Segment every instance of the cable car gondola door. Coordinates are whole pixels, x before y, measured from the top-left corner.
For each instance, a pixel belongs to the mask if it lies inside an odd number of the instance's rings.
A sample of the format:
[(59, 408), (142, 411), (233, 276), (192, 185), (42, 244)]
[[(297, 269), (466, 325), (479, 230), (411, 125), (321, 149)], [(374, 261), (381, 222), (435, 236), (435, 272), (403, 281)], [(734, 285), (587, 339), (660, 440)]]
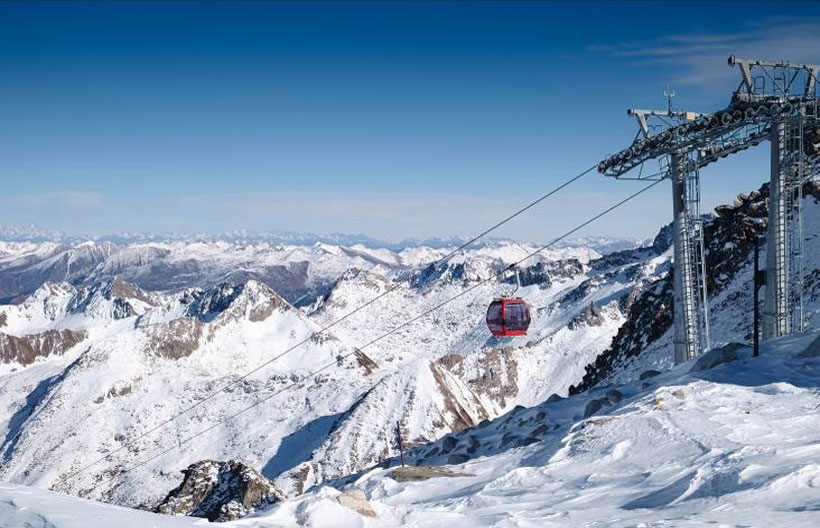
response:
[(523, 300), (518, 299), (515, 299), (504, 302), (503, 312), (504, 328), (504, 335), (513, 336), (521, 336), (526, 335), (530, 322), (530, 316), (528, 306)]
[(486, 317), (486, 323), (493, 336), (500, 336), (504, 335), (503, 305), (503, 301), (499, 300), (495, 300), (489, 305)]

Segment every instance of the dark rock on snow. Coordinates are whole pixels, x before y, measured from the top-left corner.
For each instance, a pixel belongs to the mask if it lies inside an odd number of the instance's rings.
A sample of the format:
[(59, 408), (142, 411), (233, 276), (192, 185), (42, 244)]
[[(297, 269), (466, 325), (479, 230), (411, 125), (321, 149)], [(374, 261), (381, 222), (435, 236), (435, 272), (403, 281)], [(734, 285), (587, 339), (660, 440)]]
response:
[(226, 521), (236, 519), (249, 513), (256, 508), (284, 500), (284, 494), (276, 488), (274, 484), (249, 466), (237, 461), (225, 461), (203, 460), (189, 466), (182, 472), (184, 476), (182, 483), (167, 496), (157, 508), (157, 512), (167, 514), (180, 514), (206, 518), (211, 521)]

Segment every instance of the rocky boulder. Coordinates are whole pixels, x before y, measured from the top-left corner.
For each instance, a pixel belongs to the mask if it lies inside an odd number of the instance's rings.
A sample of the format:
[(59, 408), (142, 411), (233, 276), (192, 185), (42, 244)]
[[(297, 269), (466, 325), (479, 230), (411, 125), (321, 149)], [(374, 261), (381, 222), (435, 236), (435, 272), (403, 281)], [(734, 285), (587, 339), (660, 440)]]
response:
[(377, 514), (368, 501), (363, 491), (356, 489), (352, 489), (350, 490), (346, 490), (336, 497), (338, 503), (366, 517), (376, 517)]
[(175, 515), (187, 515), (206, 518), (211, 521), (230, 521), (246, 515), (256, 508), (284, 500), (284, 495), (267, 479), (252, 468), (240, 462), (228, 461), (201, 460), (182, 471), (184, 476), (180, 485), (169, 493), (156, 510), (160, 513)]

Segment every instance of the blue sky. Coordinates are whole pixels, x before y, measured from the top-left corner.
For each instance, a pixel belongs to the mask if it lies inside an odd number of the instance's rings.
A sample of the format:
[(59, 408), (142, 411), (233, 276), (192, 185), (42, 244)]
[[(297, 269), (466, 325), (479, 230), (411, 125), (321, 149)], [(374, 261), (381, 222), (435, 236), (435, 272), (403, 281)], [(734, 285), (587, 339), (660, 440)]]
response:
[[(627, 107), (664, 107), (663, 87), (672, 85), (680, 108), (706, 111), (725, 106), (739, 75), (725, 64), (728, 54), (820, 63), (820, 4), (613, 2), (589, 3), (393, 2), (371, 3), (159, 3), (25, 3), (0, 3), (0, 182), (0, 223), (33, 224), (74, 234), (100, 234), (125, 231), (174, 231), (212, 233), (230, 229), (362, 232), (383, 239), (471, 234), (632, 141), (636, 124), (624, 113)], [(637, 189), (637, 183), (611, 181), (595, 173), (506, 228), (500, 235), (544, 241)], [(703, 170), (704, 203), (708, 208), (756, 187), (767, 178), (768, 150), (764, 146)], [(669, 185), (663, 185), (584, 234), (649, 237), (671, 217)]]

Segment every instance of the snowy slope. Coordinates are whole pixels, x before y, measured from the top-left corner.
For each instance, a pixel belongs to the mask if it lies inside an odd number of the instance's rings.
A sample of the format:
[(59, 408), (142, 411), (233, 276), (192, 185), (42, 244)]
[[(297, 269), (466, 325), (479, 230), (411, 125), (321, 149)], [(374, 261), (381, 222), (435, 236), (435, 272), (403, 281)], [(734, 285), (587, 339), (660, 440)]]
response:
[[(738, 360), (697, 371), (693, 361), (679, 366), (665, 374), (624, 386), (600, 388), (568, 399), (517, 410), (489, 424), (455, 434), (449, 453), (461, 453), (471, 460), (451, 468), (475, 476), (435, 479), (423, 482), (397, 483), (389, 477), (393, 469), (374, 469), (346, 485), (364, 490), (380, 517), (374, 520), (359, 518), (346, 523), (333, 521), (344, 518), (344, 510), (332, 499), (339, 491), (324, 487), (276, 507), (273, 511), (237, 524), (249, 526), (264, 522), (276, 525), (345, 526), (578, 526), (589, 522), (610, 526), (707, 524), (712, 523), (754, 526), (817, 526), (820, 521), (820, 464), (820, 418), (816, 411), (820, 403), (820, 341), (814, 344), (814, 357), (798, 357), (818, 335), (812, 334), (768, 342), (760, 358), (752, 358), (750, 348), (738, 350)], [(411, 463), (434, 464), (446, 463), (446, 439), (410, 454)], [(594, 400), (607, 399), (595, 416), (583, 418), (586, 407)]]
[[(67, 482), (63, 476), (120, 447), (140, 433), (164, 422), (209, 392), (313, 334), (317, 327), (265, 286), (252, 281), (240, 287), (225, 285), (190, 296), (184, 314), (144, 319), (137, 315), (112, 323), (118, 330), (92, 338), (59, 357), (51, 357), (0, 378), (6, 415), (1, 474), (4, 480), (43, 485), (133, 505), (156, 502), (179, 481), (176, 473), (161, 471), (167, 464), (174, 467), (209, 457), (224, 457), (238, 450), (257, 464), (268, 460), (280, 439), (312, 414), (321, 416), (344, 410), (362, 388), (367, 372), (353, 361), (342, 362), (320, 379), (305, 383), (240, 417), (154, 465), (149, 472), (134, 472), (122, 481), (100, 483), (153, 448), (166, 448), (228, 414), (252, 404), (259, 394), (269, 394), (350, 350), (331, 336), (313, 340), (269, 368), (264, 376), (247, 378), (228, 391), (221, 400), (209, 401), (172, 426), (111, 456), (97, 468)], [(332, 388), (343, 379), (351, 389), (347, 399)], [(279, 414), (271, 409), (289, 409)], [(314, 406), (308, 414), (304, 406)]]
[[(257, 367), (394, 284), (397, 269), (384, 254), (368, 256), (369, 270), (353, 267), (343, 272), (307, 313), (293, 307), (262, 283), (250, 280), (240, 287), (229, 283), (153, 293), (117, 278), (94, 284), (46, 283), (20, 304), (0, 306), (1, 331), (28, 341), (51, 331), (82, 332), (80, 342), (44, 351), (31, 363), (3, 362), (0, 377), (4, 463), (0, 471), (3, 480), (51, 488), (128, 505), (156, 505), (178, 482), (180, 470), (201, 459), (241, 458), (291, 493), (363, 468), (396, 453), (392, 427), (374, 425), (400, 423), (410, 445), (427, 442), (494, 417), (517, 404), (534, 404), (554, 392), (563, 393), (582, 373), (582, 367), (604, 349), (623, 319), (618, 300), (630, 293), (631, 277), (605, 277), (606, 272), (589, 265), (596, 251), (569, 247), (537, 257), (522, 273), (522, 294), (532, 301), (535, 314), (533, 339), (490, 340), (483, 320), (487, 301), (512, 291), (511, 278), (490, 283), (371, 347), (365, 345), (394, 326), (456, 295), (532, 250), (515, 243), (512, 247), (489, 246), (464, 253), (433, 275), (424, 269), (381, 302), (361, 312), (199, 407), (181, 420), (132, 446), (128, 443), (253, 368)], [(143, 467), (112, 480), (118, 470), (180, 442), (218, 420), (270, 395), (272, 399)], [(312, 254), (314, 266), (335, 270), (339, 262), (362, 263), (361, 255), (350, 261), (351, 248), (293, 248), (289, 254), (297, 260)], [(306, 374), (329, 363), (334, 364), (316, 379), (289, 387)], [(111, 452), (99, 465), (69, 481), (64, 477)], [(592, 318), (574, 320), (594, 303), (602, 303)], [(366, 349), (335, 365), (335, 359), (359, 346)], [(137, 267), (152, 266), (150, 258)]]
[[(393, 527), (560, 526), (637, 526), (726, 525), (811, 527), (820, 524), (820, 464), (820, 416), (816, 413), (820, 402), (820, 342), (816, 333), (767, 341), (759, 358), (752, 358), (750, 348), (736, 349), (734, 361), (725, 350), (711, 353), (708, 358), (681, 364), (668, 372), (622, 386), (599, 387), (581, 395), (514, 410), (500, 418), (413, 450), (406, 456), (411, 464), (442, 464), (455, 454), (464, 457), (449, 468), (470, 476), (398, 483), (391, 478), (397, 460), (362, 474), (322, 486), (252, 516), (223, 526)], [(77, 528), (96, 518), (120, 526), (196, 526), (197, 521), (135, 512), (21, 486), (0, 486), (0, 525), (21, 527), (23, 518), (34, 527)], [(362, 489), (378, 517), (366, 518), (336, 502), (340, 490)]]

